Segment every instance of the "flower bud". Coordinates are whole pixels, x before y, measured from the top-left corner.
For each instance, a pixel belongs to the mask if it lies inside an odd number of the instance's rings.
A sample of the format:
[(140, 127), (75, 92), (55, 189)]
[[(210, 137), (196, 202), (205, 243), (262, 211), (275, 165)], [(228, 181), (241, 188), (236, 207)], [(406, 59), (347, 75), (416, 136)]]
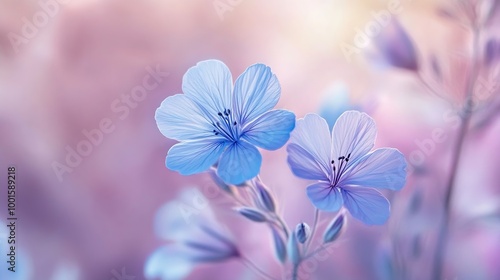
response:
[(271, 212), (275, 212), (275, 204), (274, 199), (270, 193), (266, 188), (260, 181), (256, 181), (256, 187), (258, 192), (258, 196), (260, 204), (268, 211)]
[(256, 222), (263, 222), (267, 221), (267, 219), (265, 215), (260, 211), (256, 209), (247, 207), (242, 207), (237, 209), (236, 209), (239, 213), (248, 219), (253, 221)]
[(343, 227), (345, 218), (344, 214), (340, 214), (339, 216), (334, 219), (326, 229), (324, 233), (323, 238), (324, 243), (327, 243), (332, 242), (337, 239), (337, 238), (340, 234)]
[(276, 257), (281, 263), (284, 263), (286, 260), (287, 254), (286, 250), (286, 246), (281, 236), (276, 230), (276, 229), (272, 227), (272, 231), (274, 243), (274, 245)]
[(229, 185), (226, 184), (217, 174), (215, 169), (211, 168), (208, 172), (215, 184), (221, 189), (226, 192), (230, 194), (232, 194), (232, 191)]
[(415, 46), (399, 21), (395, 18), (393, 18), (383, 32), (374, 38), (374, 43), (380, 54), (382, 62), (391, 66), (408, 70), (415, 71), (419, 68)]
[(299, 223), (296, 227), (295, 229), (295, 233), (297, 237), (297, 240), (302, 244), (306, 242), (306, 241), (310, 236), (311, 231), (310, 228), (307, 223)]

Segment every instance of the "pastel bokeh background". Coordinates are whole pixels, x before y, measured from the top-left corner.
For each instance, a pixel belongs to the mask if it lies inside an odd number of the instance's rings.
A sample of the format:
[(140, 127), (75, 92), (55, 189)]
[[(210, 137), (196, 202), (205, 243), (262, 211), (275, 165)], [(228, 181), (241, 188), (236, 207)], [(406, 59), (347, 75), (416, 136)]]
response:
[[(446, 86), (436, 95), (423, 85), (415, 71), (389, 67), (376, 59), (373, 44), (347, 56), (342, 45), (353, 44), (357, 33), (373, 23), (376, 14), (388, 9), (392, 1), (344, 0), (284, 1), (120, 0), (24, 1), (0, 1), (0, 203), (2, 223), (6, 221), (6, 168), (13, 163), (17, 168), (17, 236), (18, 272), (11, 274), (5, 267), (6, 232), (1, 231), (1, 279), (37, 279), (60, 280), (95, 279), (143, 279), (145, 260), (163, 241), (154, 234), (154, 220), (158, 209), (185, 188), (195, 186), (202, 191), (213, 190), (208, 174), (185, 177), (166, 168), (164, 162), (167, 151), (175, 142), (162, 136), (155, 125), (154, 112), (164, 98), (180, 92), (183, 73), (199, 61), (213, 58), (225, 61), (235, 78), (250, 65), (259, 62), (269, 65), (281, 83), (282, 93), (278, 107), (294, 111), (298, 117), (330, 107), (337, 110), (338, 95), (347, 96), (349, 106), (366, 111), (377, 121), (378, 130), (377, 147), (394, 146), (406, 155), (411, 166), (406, 187), (398, 193), (385, 193), (392, 202), (391, 217), (387, 225), (370, 227), (351, 219), (331, 254), (306, 268), (302, 279), (430, 279), (447, 179), (451, 170), (454, 147), (459, 131), (455, 125), (465, 81), (470, 73), (471, 35), (441, 8), (450, 6), (449, 1), (400, 1), (398, 18), (417, 49), (421, 76), (432, 75), (432, 57), (438, 57)], [(460, 159), (451, 204), (451, 215), (443, 279), (500, 279), (500, 176), (498, 98), (488, 98), (473, 114)], [(294, 177), (286, 164), (286, 152), (284, 148), (274, 152), (263, 151), (262, 178), (278, 197), (281, 212), (291, 227), (302, 221), (312, 222), (314, 209), (305, 195), (306, 181)], [(261, 268), (275, 275), (282, 271), (271, 250), (271, 235), (266, 227), (251, 223), (227, 211), (221, 214), (238, 243)], [(253, 272), (236, 261), (203, 266), (193, 272), (188, 279), (259, 279)], [(66, 163), (69, 151), (78, 147), (96, 129), (106, 130), (90, 150), (63, 173), (54, 172), (54, 165)], [(481, 56), (488, 40), (498, 35), (494, 17), (479, 39)], [(155, 83), (140, 99), (130, 99), (131, 92), (149, 76)], [(230, 204), (222, 193), (206, 194), (217, 209), (230, 209)], [(47, 20), (33, 17), (44, 8), (51, 10)], [(391, 36), (389, 26), (381, 28), (379, 36)], [(31, 31), (26, 29), (26, 22), (39, 22)], [(22, 40), (9, 34), (29, 34)], [(437, 128), (440, 141), (431, 141)], [(322, 216), (326, 223), (335, 214), (327, 214)], [(402, 49), (397, 37), (390, 43)], [(499, 80), (488, 75), (490, 85)], [(57, 3), (48, 9), (41, 3)]]

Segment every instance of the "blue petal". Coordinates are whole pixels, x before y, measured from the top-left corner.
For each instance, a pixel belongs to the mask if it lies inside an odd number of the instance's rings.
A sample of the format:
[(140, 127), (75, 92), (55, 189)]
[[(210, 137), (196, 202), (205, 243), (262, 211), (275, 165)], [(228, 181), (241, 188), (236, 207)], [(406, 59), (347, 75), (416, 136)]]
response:
[(324, 172), (322, 166), (313, 155), (304, 149), (300, 146), (292, 143), (287, 146), (287, 150), (288, 156), (287, 161), (294, 175), (301, 178), (305, 179), (325, 181), (329, 181), (328, 175)]
[(239, 76), (235, 83), (233, 107), (236, 113), (237, 118), (240, 124), (244, 125), (266, 112), (272, 109), (277, 103), (280, 97), (281, 88), (275, 75), (272, 73), (270, 68), (262, 64), (256, 64), (247, 68), (245, 72)]
[(290, 132), (295, 128), (295, 116), (292, 112), (285, 110), (272, 110), (260, 116), (254, 121), (244, 128), (244, 133), (242, 138), (255, 145), (268, 150), (275, 150), (280, 148), (287, 142), (290, 137)]
[(175, 145), (169, 150), (166, 160), (166, 165), (169, 169), (177, 171), (183, 175), (190, 175), (202, 172), (206, 170), (215, 163), (224, 150), (227, 146), (229, 142), (221, 141), (215, 141), (212, 139), (201, 139), (192, 141), (182, 142)]
[(226, 65), (220, 61), (216, 60), (208, 60), (200, 62), (195, 66), (190, 68), (183, 77), (182, 89), (184, 93), (200, 107), (207, 115), (215, 120), (218, 112), (222, 112), (226, 109), (231, 108), (232, 82), (232, 77), (230, 72)]
[(389, 202), (381, 193), (374, 189), (359, 187), (353, 187), (347, 186), (341, 188), (345, 207), (348, 209), (352, 216), (369, 225), (381, 225), (385, 223), (389, 217), (390, 211), (390, 206)]
[(399, 190), (406, 184), (406, 168), (407, 164), (403, 154), (396, 149), (390, 148), (380, 148), (368, 154), (362, 158), (346, 172), (343, 177), (342, 184), (351, 185), (357, 185), (366, 187), (385, 188), (393, 190)]
[(330, 132), (327, 124), (325, 120), (316, 114), (308, 114), (302, 119), (297, 120), (295, 129), (291, 133), (290, 144), (287, 148), (288, 154), (288, 162), (294, 174), (299, 177), (306, 179), (314, 179), (327, 181), (332, 171), (330, 161), (331, 145)]
[(190, 261), (182, 250), (178, 246), (172, 245), (167, 245), (158, 249), (149, 256), (145, 263), (144, 274), (146, 279), (153, 279), (172, 280), (183, 279), (194, 269), (194, 264)]
[(335, 160), (342, 156), (347, 157), (350, 153), (350, 166), (357, 160), (368, 153), (373, 148), (375, 141), (377, 131), (375, 123), (373, 119), (365, 113), (362, 113), (358, 111), (347, 111), (340, 116), (334, 126), (332, 132), (332, 158)]
[(178, 94), (169, 97), (164, 100), (156, 111), (155, 116), (157, 125), (161, 133), (166, 137), (180, 141), (185, 140), (192, 140), (201, 138), (214, 137), (213, 128), (211, 124), (207, 119), (199, 108), (184, 94)]
[(342, 197), (340, 193), (339, 188), (332, 188), (329, 183), (322, 182), (318, 182), (307, 187), (307, 194), (309, 198), (315, 207), (323, 211), (333, 212), (338, 211), (341, 207), (343, 203)]
[(260, 170), (262, 159), (260, 152), (252, 145), (243, 141), (238, 141), (229, 146), (225, 152), (221, 156), (218, 167), (218, 174), (220, 178), (227, 183), (236, 185), (244, 182), (257, 176)]

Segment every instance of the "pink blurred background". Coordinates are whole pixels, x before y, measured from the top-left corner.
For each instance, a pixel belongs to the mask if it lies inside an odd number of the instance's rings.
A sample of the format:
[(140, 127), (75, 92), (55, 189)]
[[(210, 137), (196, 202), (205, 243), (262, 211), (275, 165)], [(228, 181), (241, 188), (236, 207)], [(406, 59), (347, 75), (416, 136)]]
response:
[[(281, 83), (282, 95), (278, 107), (294, 111), (298, 117), (318, 111), (330, 88), (339, 82), (348, 88), (352, 103), (363, 105), (376, 120), (379, 131), (376, 145), (397, 147), (407, 156), (419, 148), (417, 142), (431, 137), (433, 129), (442, 128), (447, 136), (410, 176), (404, 190), (390, 195), (392, 206), (391, 219), (386, 226), (368, 227), (350, 218), (348, 227), (328, 259), (318, 263), (310, 279), (387, 279), (380, 267), (386, 251), (394, 252), (394, 243), (402, 244), (399, 252), (402, 256), (416, 247), (422, 252), (417, 259), (399, 259), (406, 264), (404, 279), (428, 279), (432, 260), (439, 213), (443, 198), (443, 186), (450, 167), (450, 154), (456, 132), (441, 115), (453, 107), (442, 98), (431, 95), (410, 72), (372, 67), (363, 53), (352, 55), (350, 62), (339, 47), (343, 43), (351, 43), (357, 31), (373, 19), (372, 13), (385, 9), (388, 2), (363, 0), (265, 1), (220, 1), (229, 7), (224, 13), (214, 7), (215, 1), (152, 0), (140, 1), (124, 0), (74, 0), (58, 5), (58, 10), (26, 41), (13, 46), (8, 33), (22, 33), (25, 18), (31, 21), (36, 13), (43, 10), (38, 1), (0, 1), (0, 179), (0, 216), (4, 224), (7, 216), (5, 182), (7, 165), (17, 166), (18, 260), (20, 272), (13, 277), (2, 265), (1, 279), (46, 279), (50, 280), (111, 279), (124, 268), (128, 275), (143, 279), (143, 266), (148, 255), (164, 242), (153, 233), (155, 212), (185, 187), (210, 184), (206, 174), (185, 177), (166, 168), (164, 162), (167, 151), (174, 141), (164, 138), (156, 127), (153, 113), (165, 97), (181, 92), (182, 74), (199, 61), (212, 58), (225, 61), (235, 78), (250, 65), (259, 62), (269, 65)], [(488, 124), (472, 131), (467, 138), (453, 199), (453, 222), (446, 265), (447, 279), (500, 279), (500, 241), (499, 135), (500, 121), (494, 116)], [(467, 35), (455, 22), (438, 16), (437, 9), (448, 1), (402, 1), (399, 19), (424, 58), (433, 53), (443, 56), (468, 49)], [(301, 221), (312, 222), (313, 209), (304, 192), (307, 182), (294, 177), (287, 166), (285, 149), (274, 152), (263, 151), (262, 178), (276, 193), (287, 222), (292, 226)], [(270, 235), (262, 226), (232, 218), (235, 238), (265, 270), (279, 273), (279, 264), (273, 260)], [(106, 117), (114, 126), (82, 161), (59, 179), (53, 168), (54, 162), (64, 163), (68, 146), (74, 149), (85, 137), (82, 131), (96, 130)], [(237, 261), (227, 263), (205, 266), (192, 273), (188, 279), (258, 279)], [(117, 113), (112, 104), (126, 104), (122, 99), (148, 75), (148, 69), (158, 68), (169, 74), (140, 101), (128, 107), (129, 113)], [(416, 192), (422, 196), (423, 206), (417, 215), (409, 217), (405, 213)], [(2, 264), (6, 244), (2, 236)]]

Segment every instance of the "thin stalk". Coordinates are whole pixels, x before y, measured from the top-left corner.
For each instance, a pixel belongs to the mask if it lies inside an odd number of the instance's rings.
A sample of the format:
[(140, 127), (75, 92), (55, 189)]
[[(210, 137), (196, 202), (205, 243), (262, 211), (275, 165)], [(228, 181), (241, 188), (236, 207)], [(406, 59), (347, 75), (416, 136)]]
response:
[(300, 261), (296, 264), (294, 264), (293, 269), (292, 276), (292, 280), (297, 280), (298, 278), (298, 269), (300, 265)]
[(245, 257), (241, 257), (241, 259), (242, 263), (257, 274), (264, 279), (271, 280), (278, 280), (272, 276), (268, 274), (262, 270), (254, 263), (249, 259)]
[(311, 234), (307, 241), (304, 252), (304, 255), (306, 255), (312, 241), (314, 237), (316, 230), (318, 226), (319, 216), (319, 211), (316, 207), (315, 211), (313, 225), (312, 229)]
[(272, 216), (282, 229), (285, 234), (288, 240), (289, 234), (289, 230), (287, 226), (283, 220), (280, 216), (274, 213), (273, 214)]
[(452, 204), (453, 191), (457, 175), (457, 172), (464, 142), (467, 132), (472, 114), (472, 102), (474, 88), (478, 73), (478, 64), (479, 34), (479, 29), (475, 27), (473, 29), (473, 50), (472, 59), (473, 59), (471, 75), (467, 87), (467, 93), (463, 110), (462, 121), (459, 129), (458, 138), (453, 151), (451, 171), (449, 176), (445, 194), (444, 205), (443, 219), (438, 237), (436, 248), (433, 275), (433, 280), (440, 280), (442, 275), (445, 252), (447, 249), (447, 237), (449, 233), (450, 219)]

